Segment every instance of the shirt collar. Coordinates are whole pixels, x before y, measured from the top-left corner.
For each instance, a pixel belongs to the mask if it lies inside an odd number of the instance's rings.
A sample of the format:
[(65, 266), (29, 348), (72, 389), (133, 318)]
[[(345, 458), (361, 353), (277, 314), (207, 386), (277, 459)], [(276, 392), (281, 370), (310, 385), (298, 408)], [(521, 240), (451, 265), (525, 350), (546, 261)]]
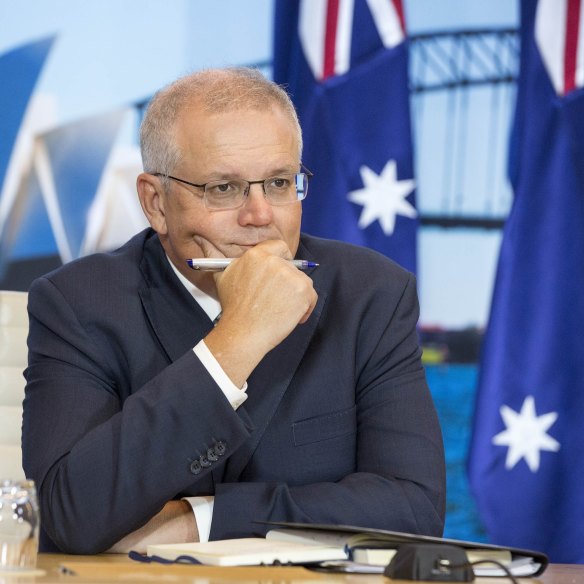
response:
[(166, 253), (166, 257), (171, 267), (179, 280), (212, 321), (214, 321), (221, 311), (221, 306), (219, 301), (204, 292), (187, 279), (177, 268)]

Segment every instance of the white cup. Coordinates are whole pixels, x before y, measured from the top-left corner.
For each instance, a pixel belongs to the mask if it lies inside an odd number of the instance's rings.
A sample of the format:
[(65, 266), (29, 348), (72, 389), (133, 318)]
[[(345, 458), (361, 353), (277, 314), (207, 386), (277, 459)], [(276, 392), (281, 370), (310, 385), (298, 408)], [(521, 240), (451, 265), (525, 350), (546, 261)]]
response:
[(40, 519), (35, 484), (30, 480), (18, 480), (0, 479), (0, 570), (18, 571), (35, 569), (36, 565), (38, 549)]

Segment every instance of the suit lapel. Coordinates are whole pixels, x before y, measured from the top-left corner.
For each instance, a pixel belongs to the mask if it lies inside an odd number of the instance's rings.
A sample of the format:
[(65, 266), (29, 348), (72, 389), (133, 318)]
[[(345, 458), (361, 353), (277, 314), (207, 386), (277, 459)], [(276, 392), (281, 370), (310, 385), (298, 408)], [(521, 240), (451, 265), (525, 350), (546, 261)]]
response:
[(170, 361), (174, 362), (197, 344), (213, 327), (211, 320), (178, 279), (170, 266), (157, 236), (153, 236), (146, 242), (141, 267), (145, 282), (139, 292), (144, 310), (153, 330)]
[[(171, 267), (156, 234), (146, 242), (141, 268), (144, 278), (144, 284), (139, 292), (143, 307), (151, 326), (170, 362), (174, 362), (195, 346), (213, 328), (213, 324), (204, 311), (178, 279)], [(214, 493), (213, 484), (221, 480), (223, 469), (218, 466), (204, 481), (197, 481), (197, 490), (201, 493)]]

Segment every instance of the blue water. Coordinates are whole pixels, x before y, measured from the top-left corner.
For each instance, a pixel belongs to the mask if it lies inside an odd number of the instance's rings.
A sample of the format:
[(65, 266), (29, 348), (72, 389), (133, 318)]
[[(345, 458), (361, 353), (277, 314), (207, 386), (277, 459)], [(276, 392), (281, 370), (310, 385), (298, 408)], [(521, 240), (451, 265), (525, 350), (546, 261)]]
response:
[(487, 541), (487, 537), (479, 519), (474, 501), (470, 493), (466, 473), (466, 463), (469, 445), (477, 379), (477, 365), (442, 364), (426, 366), (427, 377), (441, 423), (446, 453), (447, 479), (447, 510), (444, 536), (449, 538), (479, 541)]

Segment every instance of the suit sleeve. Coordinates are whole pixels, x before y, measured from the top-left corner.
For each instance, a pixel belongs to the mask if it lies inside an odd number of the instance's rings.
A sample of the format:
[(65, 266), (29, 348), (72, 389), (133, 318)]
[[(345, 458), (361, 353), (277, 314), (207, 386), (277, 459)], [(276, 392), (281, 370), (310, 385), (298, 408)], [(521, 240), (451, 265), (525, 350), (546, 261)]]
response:
[(419, 311), (414, 278), (410, 276), (390, 320), (383, 321), (379, 315), (384, 313), (382, 296), (376, 299), (365, 315), (358, 335), (356, 404), (357, 414), (357, 449), (354, 472), (337, 481), (291, 486), (281, 483), (228, 483), (217, 486), (210, 539), (237, 537), (251, 534), (262, 535), (269, 529), (255, 521), (284, 521), (355, 525), (437, 536), (442, 535), (445, 510), (445, 469), (442, 437), (435, 409), (426, 383), (416, 329)]
[[(95, 554), (105, 550), (125, 535), (141, 526), (179, 493), (198, 481), (209, 480), (209, 469), (197, 467), (201, 455), (215, 448), (215, 459), (228, 456), (242, 444), (249, 435), (250, 428), (240, 419), (191, 349), (136, 391), (112, 370), (112, 365), (102, 354), (61, 293), (49, 279), (39, 279), (29, 292), (29, 365), (25, 373), (27, 381), (23, 420), (23, 465), (27, 476), (37, 483), (43, 529), (62, 552)], [(145, 364), (153, 355), (143, 354)], [(214, 421), (222, 419), (220, 428)], [(121, 396), (132, 393), (124, 401)]]

